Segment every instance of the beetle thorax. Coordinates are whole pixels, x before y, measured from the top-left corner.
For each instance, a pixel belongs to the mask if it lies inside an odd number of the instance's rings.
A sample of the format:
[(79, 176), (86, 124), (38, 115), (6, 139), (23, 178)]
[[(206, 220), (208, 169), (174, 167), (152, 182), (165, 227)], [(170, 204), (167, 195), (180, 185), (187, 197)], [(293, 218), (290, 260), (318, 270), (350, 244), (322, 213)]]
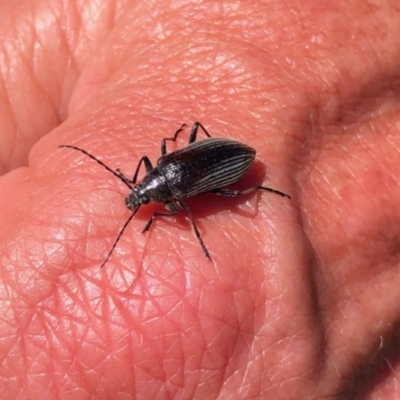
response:
[(143, 178), (142, 182), (134, 186), (131, 193), (126, 197), (125, 201), (127, 208), (133, 211), (135, 210), (143, 204), (148, 204), (150, 201), (166, 203), (171, 197), (171, 192), (167, 183), (167, 181), (163, 174), (156, 168), (151, 171)]

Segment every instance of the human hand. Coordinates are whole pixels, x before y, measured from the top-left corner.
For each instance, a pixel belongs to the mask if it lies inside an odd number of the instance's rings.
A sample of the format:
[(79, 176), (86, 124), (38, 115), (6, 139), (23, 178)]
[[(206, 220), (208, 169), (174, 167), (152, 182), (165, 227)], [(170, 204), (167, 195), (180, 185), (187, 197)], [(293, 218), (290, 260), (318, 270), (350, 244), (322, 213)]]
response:
[[(397, 103), (399, 15), (393, 2), (328, 4), (311, 2), (227, 3), (121, 2), (49, 5), (41, 0), (30, 4), (6, 6), (0, 16), (3, 41), (1, 112), (3, 173), (0, 184), (1, 301), (2, 305), (0, 391), (4, 398), (171, 398), (350, 399), (358, 398), (379, 399), (396, 398), (398, 293), (398, 159), (399, 137)], [(231, 137), (255, 147), (259, 164), (241, 185), (265, 184), (293, 196), (290, 201), (268, 193), (235, 199), (206, 196), (192, 199), (189, 203), (214, 262), (207, 262), (184, 214), (172, 220), (157, 221), (146, 235), (139, 234), (157, 206), (148, 205), (136, 215), (105, 268), (98, 269), (129, 213), (124, 204), (126, 186), (98, 165), (75, 151), (57, 148), (61, 144), (78, 145), (130, 177), (141, 155), (157, 161), (160, 139), (170, 136), (182, 124), (200, 120), (213, 136)], [(26, 162), (26, 154), (34, 142), (27, 168), (13, 169)], [(261, 175), (260, 164), (266, 165), (266, 176)]]

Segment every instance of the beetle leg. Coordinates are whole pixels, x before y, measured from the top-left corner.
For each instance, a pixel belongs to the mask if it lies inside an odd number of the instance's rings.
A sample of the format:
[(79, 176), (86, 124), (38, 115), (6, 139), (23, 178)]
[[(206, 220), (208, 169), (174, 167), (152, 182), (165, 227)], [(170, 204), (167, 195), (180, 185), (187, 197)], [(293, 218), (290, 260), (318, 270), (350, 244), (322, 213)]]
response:
[[(198, 129), (201, 128), (206, 135), (208, 137), (212, 137), (200, 122), (195, 122), (193, 125), (189, 138), (189, 142), (188, 143), (190, 144), (196, 141)], [(176, 132), (173, 137), (167, 138), (162, 139), (161, 144), (161, 154), (162, 156), (167, 154), (166, 149), (166, 141), (171, 141), (175, 142), (180, 132), (182, 132), (187, 125), (183, 124)]]
[(205, 128), (200, 122), (195, 122), (192, 128), (189, 139), (189, 144), (190, 144), (196, 141), (198, 129), (200, 127), (206, 135), (207, 137), (211, 137), (211, 136)]
[(227, 189), (217, 189), (210, 192), (211, 193), (222, 196), (232, 197), (236, 197), (241, 195), (245, 195), (253, 192), (257, 190), (265, 190), (279, 195), (283, 197), (286, 197), (291, 198), (290, 196), (284, 193), (274, 189), (266, 187), (260, 186), (255, 186), (250, 188), (243, 191)]
[(167, 202), (169, 203), (165, 203), (165, 207), (170, 211), (170, 213), (162, 212), (155, 212), (147, 223), (145, 227), (142, 232), (143, 234), (150, 229), (151, 226), (155, 218), (160, 216), (167, 217), (173, 216), (177, 214), (178, 214), (178, 210), (175, 204), (171, 202)]
[(165, 138), (161, 140), (161, 155), (165, 155), (167, 154), (166, 149), (166, 142), (167, 140), (175, 142), (180, 132), (182, 132), (187, 125), (186, 124), (182, 124), (182, 125), (175, 133), (173, 137), (169, 138)]
[(177, 200), (177, 204), (185, 210), (188, 214), (193, 228), (195, 232), (195, 234), (200, 244), (204, 254), (211, 262), (212, 260), (204, 243), (201, 237), (197, 227), (195, 223), (193, 215), (190, 209), (187, 204), (180, 200)]
[(140, 160), (138, 164), (134, 175), (132, 180), (130, 180), (123, 175), (118, 169), (118, 171), (121, 175), (121, 179), (127, 179), (127, 182), (134, 184), (136, 183), (138, 174), (142, 163), (144, 163), (147, 175), (152, 169), (153, 171), (153, 167), (151, 163), (151, 162), (147, 156), (143, 156)]
[(147, 156), (143, 156), (139, 162), (134, 175), (133, 179), (131, 180), (124, 175), (119, 168), (115, 170), (115, 172), (121, 180), (128, 184), (135, 184), (137, 179), (138, 174), (142, 163), (146, 164), (145, 165), (146, 173), (149, 173), (153, 168), (152, 164)]

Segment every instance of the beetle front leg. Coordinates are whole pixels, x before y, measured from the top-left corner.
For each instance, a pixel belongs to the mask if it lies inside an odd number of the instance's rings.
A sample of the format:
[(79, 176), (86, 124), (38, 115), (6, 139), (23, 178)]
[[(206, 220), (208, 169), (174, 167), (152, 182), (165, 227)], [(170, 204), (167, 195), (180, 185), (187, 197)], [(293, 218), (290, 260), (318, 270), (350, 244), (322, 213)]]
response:
[(184, 209), (188, 214), (193, 228), (195, 232), (195, 234), (200, 244), (204, 254), (211, 262), (212, 260), (205, 245), (203, 241), (196, 225), (194, 219), (193, 215), (189, 207), (183, 201), (179, 200), (177, 200), (178, 205)]
[(134, 175), (132, 181), (128, 178), (122, 173), (120, 169), (116, 169), (115, 173), (116, 173), (121, 180), (128, 184), (134, 184), (136, 183), (138, 174), (142, 163), (144, 163), (147, 175), (153, 168), (151, 162), (147, 156), (143, 156), (140, 160), (137, 167)]
[(260, 186), (255, 186), (250, 188), (243, 191), (227, 189), (217, 189), (210, 192), (210, 193), (222, 196), (232, 197), (236, 197), (241, 195), (245, 195), (253, 192), (259, 190), (263, 190), (271, 192), (279, 195), (283, 197), (288, 197), (289, 199), (292, 198), (288, 195), (284, 193), (274, 189), (266, 187)]
[(165, 207), (170, 211), (170, 213), (162, 212), (155, 212), (147, 223), (145, 227), (142, 232), (143, 234), (150, 229), (151, 226), (155, 218), (160, 216), (167, 217), (173, 216), (177, 214), (178, 214), (178, 210), (176, 206), (171, 202), (167, 202), (169, 203), (165, 203)]

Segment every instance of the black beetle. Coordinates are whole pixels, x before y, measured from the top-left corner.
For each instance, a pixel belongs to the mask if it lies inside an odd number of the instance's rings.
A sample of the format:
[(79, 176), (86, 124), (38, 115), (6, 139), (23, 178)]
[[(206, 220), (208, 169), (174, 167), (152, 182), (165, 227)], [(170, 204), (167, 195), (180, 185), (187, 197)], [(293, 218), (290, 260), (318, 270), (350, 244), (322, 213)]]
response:
[[(246, 172), (254, 161), (256, 151), (252, 148), (235, 140), (224, 138), (212, 138), (201, 123), (195, 121), (190, 134), (188, 146), (167, 154), (166, 149), (166, 140), (176, 141), (179, 133), (186, 127), (185, 123), (178, 129), (173, 137), (161, 139), (161, 156), (158, 160), (155, 169), (147, 156), (143, 156), (139, 162), (132, 180), (126, 177), (119, 169), (113, 170), (85, 150), (71, 145), (59, 145), (60, 148), (64, 147), (80, 151), (97, 162), (122, 181), (132, 191), (125, 199), (126, 207), (133, 212), (125, 223), (101, 267), (106, 264), (127, 226), (142, 204), (147, 204), (152, 201), (163, 203), (169, 212), (155, 212), (141, 233), (148, 231), (156, 216), (172, 216), (178, 214), (178, 206), (184, 209), (188, 214), (197, 238), (206, 257), (211, 260), (210, 256), (198, 230), (189, 207), (183, 200), (200, 194), (209, 192), (217, 195), (233, 197), (250, 193), (260, 189), (290, 198), (287, 194), (267, 187), (255, 186), (243, 191), (227, 189), (225, 187), (238, 181)], [(136, 184), (138, 173), (143, 162), (147, 174), (140, 183)], [(196, 139), (199, 126), (208, 138), (197, 142)]]

